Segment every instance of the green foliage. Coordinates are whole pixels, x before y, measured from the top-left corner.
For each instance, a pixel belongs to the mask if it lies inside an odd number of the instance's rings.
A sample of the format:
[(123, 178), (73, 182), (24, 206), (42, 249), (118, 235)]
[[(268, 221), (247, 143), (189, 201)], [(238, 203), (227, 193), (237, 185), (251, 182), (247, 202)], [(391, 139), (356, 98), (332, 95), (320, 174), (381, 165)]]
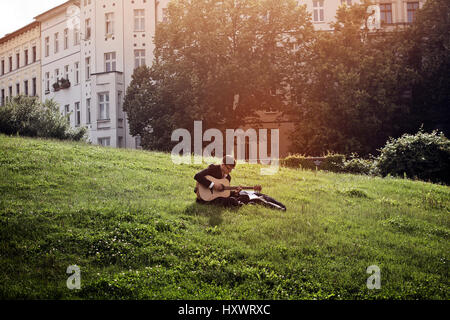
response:
[(4, 107), (0, 108), (0, 132), (8, 135), (17, 134), (25, 136), (35, 137), (52, 138), (64, 140), (71, 140), (78, 141), (85, 140), (87, 131), (86, 128), (72, 129), (64, 116), (60, 114), (58, 105), (51, 100), (41, 103), (35, 97), (19, 96), (9, 101)]
[[(175, 108), (176, 105), (167, 103), (163, 107), (162, 103), (163, 93), (158, 90), (158, 87), (153, 80), (156, 76), (153, 70), (146, 66), (143, 66), (134, 70), (131, 83), (127, 89), (123, 109), (127, 114), (130, 127), (130, 133), (134, 136), (140, 135), (143, 148), (148, 149), (171, 150), (171, 132), (175, 129), (174, 125), (175, 119), (180, 118), (182, 112), (188, 120), (190, 115), (186, 113), (180, 108)], [(181, 91), (178, 91), (181, 97)]]
[(380, 173), (384, 176), (389, 174), (395, 176), (406, 176), (410, 178), (417, 178), (421, 180), (428, 181), (450, 183), (450, 140), (445, 137), (443, 133), (438, 134), (436, 130), (431, 133), (427, 133), (420, 130), (416, 135), (405, 134), (397, 139), (390, 139), (382, 149), (377, 161), (377, 166)]
[(418, 127), (421, 123), (426, 131), (438, 130), (443, 132), (446, 136), (450, 135), (450, 53), (450, 0), (427, 0), (417, 14), (414, 22), (410, 28), (406, 30), (402, 38), (402, 47), (407, 67), (413, 70), (417, 75), (411, 90), (412, 100), (412, 120)]
[(340, 173), (341, 172), (359, 174), (368, 174), (372, 173), (373, 161), (371, 160), (362, 159), (355, 156), (348, 160), (346, 160), (346, 155), (329, 153), (320, 159), (299, 155), (291, 155), (281, 160), (281, 165), (286, 167), (308, 169), (312, 170), (317, 169)]
[(368, 159), (358, 158), (357, 155), (352, 155), (350, 159), (344, 161), (343, 165), (343, 169), (342, 171), (346, 173), (361, 174), (373, 174), (376, 172), (374, 160), (372, 159)]
[(197, 0), (193, 1), (171, 1), (167, 9), (167, 21), (158, 25), (155, 37), (155, 59), (150, 70), (136, 70), (133, 80), (128, 90), (124, 107), (128, 114), (133, 135), (141, 134), (143, 141), (143, 145), (148, 149), (170, 150), (172, 144), (170, 140), (172, 131), (177, 128), (183, 128), (193, 132), (193, 120), (202, 120), (204, 128), (236, 128), (243, 124), (245, 118), (255, 117), (256, 110), (283, 110), (288, 97), (287, 85), (292, 77), (294, 64), (294, 53), (292, 49), (294, 45), (305, 45), (311, 36), (313, 29), (305, 6), (299, 6), (296, 0), (230, 0), (220, 1)]
[(337, 22), (332, 25), (334, 32), (317, 33), (312, 45), (298, 52), (297, 61), (295, 93), (298, 104), (293, 106), (293, 114), (298, 119), (297, 128), (293, 135), (293, 151), (312, 155), (320, 154), (328, 150), (339, 153), (348, 154), (355, 152), (364, 156), (375, 153), (377, 148), (383, 145), (389, 136), (396, 136), (410, 129), (408, 121), (409, 105), (404, 101), (403, 94), (410, 86), (415, 74), (404, 66), (396, 35), (385, 33), (381, 36), (369, 33), (366, 29), (361, 28), (368, 16), (366, 9), (368, 4), (356, 4), (350, 7), (342, 6), (337, 10)]
[(281, 165), (286, 167), (295, 168), (309, 169), (313, 170), (317, 168), (318, 169), (332, 171), (336, 172), (340, 172), (344, 163), (345, 157), (344, 155), (336, 154), (328, 154), (320, 159), (316, 159), (309, 157), (301, 155), (290, 155), (280, 161)]

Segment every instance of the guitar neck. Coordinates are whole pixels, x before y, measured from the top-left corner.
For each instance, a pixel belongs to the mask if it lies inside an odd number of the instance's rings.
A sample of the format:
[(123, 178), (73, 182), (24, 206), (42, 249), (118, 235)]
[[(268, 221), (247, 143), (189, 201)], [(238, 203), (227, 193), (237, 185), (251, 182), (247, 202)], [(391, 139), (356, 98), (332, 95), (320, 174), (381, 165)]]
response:
[[(225, 186), (225, 189), (223, 190), (234, 190), (238, 189), (238, 187), (230, 186)], [(254, 186), (244, 186), (240, 188), (244, 190), (245, 189), (251, 190), (255, 188)]]

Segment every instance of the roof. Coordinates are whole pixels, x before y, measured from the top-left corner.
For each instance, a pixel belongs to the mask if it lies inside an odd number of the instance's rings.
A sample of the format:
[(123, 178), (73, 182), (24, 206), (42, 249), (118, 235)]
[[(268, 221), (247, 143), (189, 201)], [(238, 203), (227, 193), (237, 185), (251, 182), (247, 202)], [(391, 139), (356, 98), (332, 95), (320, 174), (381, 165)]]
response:
[(36, 27), (39, 26), (41, 21), (46, 18), (54, 14), (60, 13), (60, 12), (64, 11), (66, 7), (73, 4), (74, 5), (80, 5), (80, 0), (68, 0), (62, 4), (47, 11), (35, 17), (33, 22), (11, 33), (7, 34), (2, 38), (0, 38), (0, 44), (4, 43), (11, 39)]
[(39, 16), (34, 17), (35, 20), (40, 21), (54, 14), (60, 13), (61, 12), (68, 6), (72, 4), (75, 5), (80, 5), (80, 0), (69, 0), (60, 5), (49, 10), (43, 13), (38, 15)]
[(34, 28), (40, 25), (41, 24), (37, 21), (35, 21), (31, 23), (11, 33), (7, 34), (2, 38), (0, 38), (0, 44), (4, 43), (13, 38)]

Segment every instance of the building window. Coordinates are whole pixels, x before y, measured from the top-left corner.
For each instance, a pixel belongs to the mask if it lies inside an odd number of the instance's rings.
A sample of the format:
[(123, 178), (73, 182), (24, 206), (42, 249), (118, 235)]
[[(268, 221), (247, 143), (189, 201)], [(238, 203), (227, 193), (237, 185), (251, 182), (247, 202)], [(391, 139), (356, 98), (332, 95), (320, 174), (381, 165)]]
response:
[(45, 89), (46, 93), (49, 93), (50, 91), (50, 74), (51, 73), (47, 72), (45, 74)]
[(116, 70), (116, 53), (114, 52), (110, 52), (112, 53), (105, 53), (105, 72), (117, 71)]
[(1, 106), (4, 106), (5, 102), (5, 90), (3, 89), (1, 89), (1, 98), (0, 102)]
[(50, 48), (50, 44), (49, 40), (50, 41), (49, 37), (46, 37), (45, 40), (45, 57), (48, 57), (49, 56)]
[(64, 78), (67, 80), (69, 80), (69, 65), (66, 65), (64, 68)]
[(54, 36), (54, 52), (55, 54), (59, 52), (59, 33), (55, 33)]
[(408, 2), (407, 5), (407, 19), (408, 23), (410, 23), (414, 22), (417, 11), (419, 8), (419, 2)]
[(109, 93), (100, 93), (98, 97), (99, 99), (99, 110), (98, 119), (101, 120), (109, 120)]
[(16, 86), (16, 94), (17, 96), (20, 95), (20, 83), (17, 83)]
[(37, 80), (38, 79), (34, 78), (32, 80), (32, 95), (33, 97), (37, 96)]
[(386, 3), (384, 4), (380, 4), (380, 14), (381, 22), (387, 24), (392, 24), (392, 5), (390, 4), (386, 4)]
[(24, 93), (27, 97), (29, 94), (28, 80), (25, 80), (24, 83)]
[(134, 10), (134, 31), (136, 32), (140, 32), (145, 31), (145, 10), (143, 9), (137, 9), (139, 10)]
[(66, 28), (64, 31), (64, 50), (67, 50), (68, 49), (69, 41), (69, 35), (68, 37), (69, 30)]
[(90, 23), (91, 21), (90, 19), (86, 19), (85, 22), (85, 40), (89, 40), (91, 36), (91, 27)]
[(55, 82), (58, 81), (59, 77), (59, 69), (55, 69), (54, 76), (55, 74)]
[(118, 98), (117, 101), (117, 109), (120, 115), (122, 116), (123, 109), (122, 106), (122, 93), (123, 92), (119, 91), (117, 97)]
[(91, 99), (89, 98), (87, 99), (86, 100), (86, 124), (91, 124)]
[(74, 28), (74, 46), (76, 46), (80, 44), (80, 26), (78, 25), (77, 24)]
[(79, 84), (80, 80), (79, 62), (76, 62), (75, 65), (75, 84)]
[(13, 68), (13, 61), (11, 55), (9, 58), (9, 72), (12, 72)]
[(316, 22), (323, 22), (324, 20), (324, 1), (322, 0), (313, 0), (313, 21)]
[(110, 146), (110, 137), (105, 137), (107, 138), (98, 138), (98, 145), (104, 146), (105, 147)]
[(114, 33), (114, 13), (106, 13), (105, 16), (105, 34), (108, 35), (113, 35)]
[(16, 56), (16, 69), (19, 69), (20, 67), (20, 53), (17, 53)]
[(145, 50), (135, 50), (135, 68), (146, 65), (145, 64)]
[(64, 115), (67, 119), (67, 120), (70, 125), (70, 105), (65, 105), (64, 111)]
[(90, 57), (87, 57), (85, 61), (86, 61), (86, 80), (89, 80), (91, 75)]
[(24, 64), (26, 66), (27, 66), (29, 62), (28, 50), (25, 50), (24, 53), (24, 61), (25, 59)]
[(5, 62), (3, 59), (1, 62), (1, 75), (4, 75), (5, 73)]
[(75, 105), (75, 126), (80, 126), (81, 122), (81, 117), (80, 102), (76, 102)]
[(37, 61), (37, 50), (36, 46), (33, 46), (32, 49), (32, 61), (33, 63)]

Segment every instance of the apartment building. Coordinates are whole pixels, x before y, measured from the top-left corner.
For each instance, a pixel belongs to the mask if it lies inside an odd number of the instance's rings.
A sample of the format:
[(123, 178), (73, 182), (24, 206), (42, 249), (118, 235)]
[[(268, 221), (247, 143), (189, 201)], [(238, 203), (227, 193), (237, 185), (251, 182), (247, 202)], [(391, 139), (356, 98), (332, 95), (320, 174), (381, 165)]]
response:
[(0, 106), (3, 106), (7, 100), (21, 94), (31, 96), (39, 96), (41, 93), (40, 86), (41, 82), (40, 47), (40, 26), (38, 22), (34, 22), (12, 33), (6, 35), (0, 39)]
[(133, 137), (129, 134), (127, 119), (122, 107), (126, 89), (131, 81), (133, 72), (136, 67), (149, 63), (153, 60), (153, 39), (156, 27), (156, 21), (161, 21), (168, 1), (142, 0), (71, 0), (34, 18), (41, 24), (42, 75), (42, 99), (53, 99), (60, 104), (61, 112), (65, 114), (73, 127), (87, 126), (90, 140), (93, 144), (115, 147), (138, 148), (140, 145), (139, 138)]
[[(394, 27), (407, 25), (413, 22), (416, 14), (417, 10), (423, 6), (426, 0), (372, 0), (372, 3), (378, 7), (380, 16), (381, 23), (380, 28), (384, 30), (390, 30)], [(316, 30), (331, 30), (330, 23), (335, 22), (336, 20), (336, 12), (339, 7), (343, 5), (350, 6), (363, 1), (358, 0), (298, 0), (299, 3), (307, 6), (307, 9), (311, 14), (312, 21)]]
[(91, 129), (93, 142), (101, 145), (117, 147), (140, 148), (139, 137), (132, 137), (129, 133), (129, 128), (126, 115), (123, 111), (122, 105), (127, 88), (131, 82), (135, 68), (152, 62), (154, 46), (153, 41), (157, 21), (162, 21), (164, 10), (170, 0), (82, 0), (80, 16), (82, 39), (81, 52), (82, 64), (90, 70), (90, 85), (85, 85), (83, 95), (85, 105), (91, 109)]
[(41, 50), (42, 54), (41, 65), (41, 95), (42, 101), (52, 99), (59, 103), (61, 113), (65, 115), (72, 126), (76, 127), (82, 125), (80, 114), (77, 113), (81, 106), (81, 88), (82, 84), (80, 58), (80, 46), (79, 27), (75, 24), (71, 25), (69, 19), (73, 17), (76, 22), (78, 10), (74, 10), (75, 6), (78, 5), (78, 1), (69, 1), (34, 18), (41, 24)]

